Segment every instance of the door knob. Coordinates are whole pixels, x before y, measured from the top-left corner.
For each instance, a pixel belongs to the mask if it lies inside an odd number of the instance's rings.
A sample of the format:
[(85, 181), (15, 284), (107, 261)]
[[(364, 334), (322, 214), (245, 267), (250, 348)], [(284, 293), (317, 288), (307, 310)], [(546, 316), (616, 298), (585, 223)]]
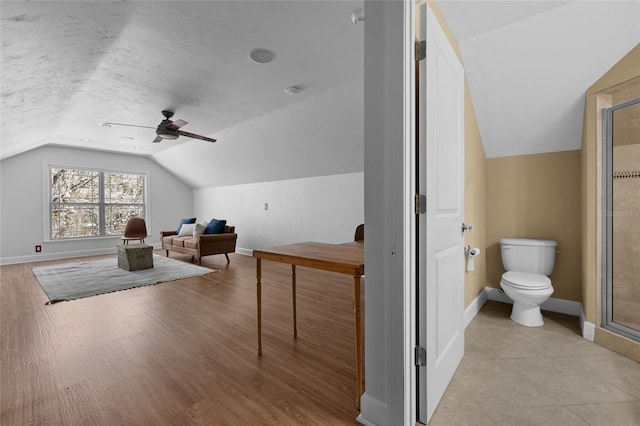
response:
[(462, 224), (461, 229), (462, 227), (462, 233), (466, 232), (465, 231), (469, 232), (473, 231), (474, 227), (472, 224), (465, 225), (467, 224), (463, 223)]

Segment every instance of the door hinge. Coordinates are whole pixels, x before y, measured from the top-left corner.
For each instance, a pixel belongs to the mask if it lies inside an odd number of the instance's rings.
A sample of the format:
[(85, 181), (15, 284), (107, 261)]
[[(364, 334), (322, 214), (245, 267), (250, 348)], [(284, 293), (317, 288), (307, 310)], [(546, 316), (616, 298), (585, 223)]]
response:
[(426, 349), (422, 347), (416, 345), (415, 350), (415, 365), (418, 366), (426, 366)]
[(415, 214), (417, 215), (426, 213), (426, 196), (424, 195), (419, 194), (415, 194), (414, 204), (415, 208)]
[(416, 41), (415, 44), (415, 58), (416, 62), (420, 61), (426, 58), (426, 41)]

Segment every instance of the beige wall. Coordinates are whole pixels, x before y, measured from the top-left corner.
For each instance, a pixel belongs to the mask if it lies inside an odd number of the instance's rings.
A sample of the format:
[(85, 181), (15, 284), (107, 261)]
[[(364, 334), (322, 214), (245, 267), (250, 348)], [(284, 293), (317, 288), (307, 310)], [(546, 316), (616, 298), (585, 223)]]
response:
[[(465, 272), (465, 306), (469, 305), (487, 285), (486, 264), (487, 260), (486, 253), (486, 205), (486, 158), (468, 85), (465, 79), (465, 223), (474, 225), (474, 231), (465, 234), (465, 246), (478, 247), (482, 254), (474, 259), (476, 271)], [(461, 62), (462, 60), (457, 41), (434, 1), (428, 2)]]
[(553, 298), (581, 301), (581, 244), (580, 225), (581, 221), (580, 164), (580, 151), (559, 152), (489, 159), (487, 163), (487, 274), (489, 286), (499, 287), (500, 277), (504, 271), (501, 261), (499, 240), (506, 237), (552, 239), (558, 242), (560, 252), (557, 256), (554, 271), (550, 278), (555, 289)]
[(465, 244), (474, 247), (480, 248), (482, 254), (474, 259), (476, 271), (465, 272), (465, 306), (469, 305), (487, 285), (487, 264), (488, 260), (487, 239), (487, 208), (488, 204), (487, 195), (487, 162), (468, 86), (465, 84), (465, 223), (474, 224), (474, 231), (465, 233)]

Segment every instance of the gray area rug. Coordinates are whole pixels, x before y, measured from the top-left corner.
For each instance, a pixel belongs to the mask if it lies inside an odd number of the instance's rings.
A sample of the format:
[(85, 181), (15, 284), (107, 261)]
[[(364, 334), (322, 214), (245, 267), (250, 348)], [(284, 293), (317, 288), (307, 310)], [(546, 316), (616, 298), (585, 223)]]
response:
[(153, 254), (153, 268), (134, 271), (127, 271), (118, 267), (116, 257), (97, 260), (72, 263), (67, 263), (31, 268), (49, 300), (48, 304), (102, 294), (202, 275), (218, 271), (177, 260)]

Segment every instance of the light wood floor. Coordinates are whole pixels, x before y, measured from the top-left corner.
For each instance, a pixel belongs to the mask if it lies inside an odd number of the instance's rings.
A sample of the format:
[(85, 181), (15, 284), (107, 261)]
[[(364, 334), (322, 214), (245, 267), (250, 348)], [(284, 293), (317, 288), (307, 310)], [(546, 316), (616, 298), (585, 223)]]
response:
[[(356, 425), (351, 277), (298, 267), (298, 340), (291, 339), (290, 266), (263, 261), (263, 358), (256, 355), (255, 260), (249, 256), (232, 255), (228, 267), (223, 255), (203, 258), (203, 265), (222, 271), (184, 280), (45, 306), (46, 298), (30, 270), (34, 264), (0, 266), (0, 425), (50, 424), (55, 425), (149, 425), (172, 424), (252, 425)], [(465, 356), (432, 419), (432, 425), (563, 425), (640, 426), (640, 364), (582, 338), (577, 318), (544, 311), (545, 327), (527, 328), (509, 321), (510, 305), (488, 301), (465, 331)], [(171, 255), (188, 262), (189, 256)]]
[[(228, 267), (223, 255), (203, 258), (203, 266), (222, 270), (203, 276), (50, 305), (31, 271), (35, 263), (1, 266), (0, 271), (0, 422), (3, 426), (33, 424), (113, 425), (117, 424), (314, 425), (353, 425), (358, 412), (355, 407), (355, 367), (352, 307), (352, 277), (302, 268), (297, 269), (298, 305), (298, 340), (293, 340), (290, 296), (290, 266), (263, 261), (263, 357), (257, 357), (255, 259), (240, 255), (231, 255)], [(81, 260), (75, 259), (38, 263), (49, 264)], [(190, 257), (172, 254), (174, 258), (190, 261)]]

